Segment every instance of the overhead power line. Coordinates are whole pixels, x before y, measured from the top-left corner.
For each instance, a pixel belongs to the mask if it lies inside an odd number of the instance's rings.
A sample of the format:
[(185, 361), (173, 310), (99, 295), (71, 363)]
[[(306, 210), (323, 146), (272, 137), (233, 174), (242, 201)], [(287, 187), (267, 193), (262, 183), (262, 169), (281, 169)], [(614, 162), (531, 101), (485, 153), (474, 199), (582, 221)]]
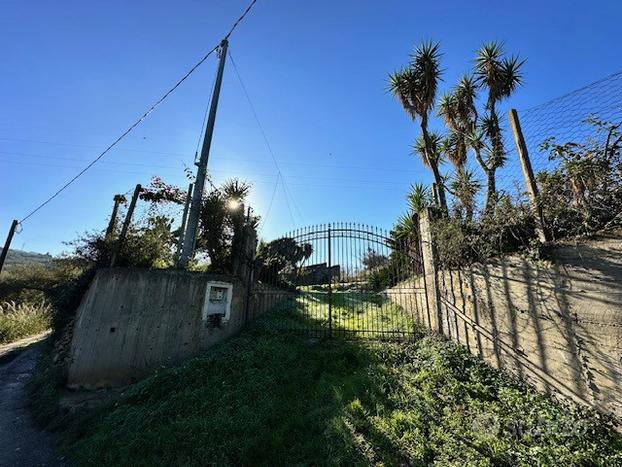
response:
[[(116, 139), (85, 167), (49, 197), (31, 211), (19, 221), (20, 224), (24, 222), (50, 202), (71, 185), (101, 159), (139, 125), (195, 71), (216, 51), (221, 41), (210, 50), (196, 63), (168, 90), (145, 112)], [(233, 32), (250, 11), (256, 2), (256, 0), (252, 0), (244, 12), (236, 21), (225, 36), (225, 40), (229, 38)]]
[(267, 135), (261, 123), (256, 110), (245, 85), (242, 79), (236, 64), (229, 49), (229, 57), (244, 94), (248, 102), (255, 120), (259, 128), (275, 166), (279, 177), (280, 177), (283, 188), (288, 209), (289, 209), (293, 224), (296, 226), (296, 223), (292, 214), (288, 198), (289, 196), (300, 219), (304, 222), (303, 217), (286, 183), (281, 171), (280, 166), (272, 149), (272, 147), (267, 137)]

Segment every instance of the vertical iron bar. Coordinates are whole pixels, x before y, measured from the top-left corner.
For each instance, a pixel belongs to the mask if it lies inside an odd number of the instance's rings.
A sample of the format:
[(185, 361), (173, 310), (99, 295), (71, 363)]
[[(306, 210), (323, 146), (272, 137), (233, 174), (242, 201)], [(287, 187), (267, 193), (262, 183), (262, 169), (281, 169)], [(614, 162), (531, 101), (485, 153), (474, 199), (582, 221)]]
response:
[(331, 245), (331, 227), (329, 223), (327, 232), (328, 246), (328, 309), (329, 331), (329, 337), (332, 337), (333, 333), (332, 328), (332, 272), (331, 268), (332, 264), (331, 252), (332, 254)]

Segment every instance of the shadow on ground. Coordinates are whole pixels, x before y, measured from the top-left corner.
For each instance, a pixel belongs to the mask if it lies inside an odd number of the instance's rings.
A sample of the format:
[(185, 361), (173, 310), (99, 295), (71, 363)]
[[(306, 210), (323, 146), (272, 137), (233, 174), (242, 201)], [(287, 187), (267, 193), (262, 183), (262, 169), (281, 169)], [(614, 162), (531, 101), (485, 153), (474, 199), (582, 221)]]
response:
[(406, 343), (313, 339), (274, 329), (286, 313), (291, 320), (304, 320), (300, 303), (289, 303), (261, 318), (240, 335), (212, 349), (208, 355), (196, 358), (181, 367), (164, 369), (125, 392), (117, 401), (99, 409), (77, 415), (73, 422), (74, 438), (67, 446), (78, 464), (90, 465), (292, 465), (428, 465), (434, 462), (457, 465), (477, 463), (500, 465), (569, 465), (595, 462), (610, 463), (620, 461), (620, 439), (605, 421), (586, 411), (561, 404), (514, 383), (457, 346), (418, 331), (417, 341)]

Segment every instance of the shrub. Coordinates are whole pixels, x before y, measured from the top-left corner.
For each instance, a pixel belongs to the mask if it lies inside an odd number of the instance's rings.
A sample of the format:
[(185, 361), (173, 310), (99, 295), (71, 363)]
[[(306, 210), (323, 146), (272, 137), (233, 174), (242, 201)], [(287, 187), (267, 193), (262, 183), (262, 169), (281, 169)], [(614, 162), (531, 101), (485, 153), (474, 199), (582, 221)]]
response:
[(469, 222), (457, 215), (437, 218), (432, 224), (432, 232), (436, 242), (437, 256), (442, 266), (449, 268), (480, 261), (484, 261), (489, 258), (528, 249), (536, 237), (535, 220), (528, 205), (522, 201), (514, 202), (507, 196), (503, 196), (499, 201), (494, 212), (484, 215), (476, 221)]
[[(133, 224), (129, 229), (117, 257), (116, 265), (123, 267), (138, 267), (149, 268), (167, 266), (172, 264), (175, 239), (171, 231), (171, 220), (163, 216), (158, 216), (149, 219), (146, 227), (139, 227)], [(93, 265), (102, 266), (109, 266), (115, 243), (106, 239), (102, 232), (87, 233), (68, 244), (74, 248), (74, 257)]]
[(43, 332), (50, 328), (52, 314), (50, 304), (45, 302), (16, 304), (15, 302), (6, 302), (0, 305), (0, 344), (5, 344), (33, 335)]
[(550, 152), (549, 159), (560, 163), (553, 171), (538, 173), (538, 182), (540, 189), (541, 203), (546, 224), (553, 238), (557, 239), (573, 236), (591, 234), (609, 226), (622, 223), (622, 157), (620, 149), (622, 138), (617, 125), (588, 118), (587, 122), (596, 127), (596, 135), (582, 144), (571, 142), (557, 144), (553, 138), (546, 140), (540, 147)]

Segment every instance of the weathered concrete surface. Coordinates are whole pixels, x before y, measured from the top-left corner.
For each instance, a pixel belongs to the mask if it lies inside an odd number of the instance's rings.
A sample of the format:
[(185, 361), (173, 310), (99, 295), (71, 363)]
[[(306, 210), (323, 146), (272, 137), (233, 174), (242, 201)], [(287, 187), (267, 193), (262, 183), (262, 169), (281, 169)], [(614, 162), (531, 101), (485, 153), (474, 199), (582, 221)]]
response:
[(513, 256), (484, 265), (476, 265), (462, 270), (438, 271), (443, 332), (492, 364), (524, 378), (543, 390), (561, 394), (622, 418), (622, 235), (611, 235), (577, 244), (564, 244), (554, 249), (552, 261), (539, 261)]
[(294, 292), (261, 283), (255, 283), (250, 297), (249, 316), (249, 320), (253, 320), (259, 317), (266, 312), (286, 302), (295, 300), (298, 295)]
[[(238, 279), (228, 276), (169, 270), (155, 270), (115, 268), (99, 270), (77, 312), (73, 334), (68, 369), (68, 388), (89, 388), (119, 386), (134, 382), (146, 376), (158, 367), (175, 364), (195, 355), (239, 330), (245, 324), (245, 311), (246, 289)], [(208, 328), (202, 320), (202, 310), (208, 281), (220, 281), (234, 283), (230, 319), (218, 327)]]
[(428, 302), (429, 298), (428, 289), (426, 289), (427, 281), (431, 281), (430, 275), (424, 276), (422, 275), (414, 278), (402, 281), (390, 288), (384, 291), (391, 302), (401, 307), (412, 316), (416, 321), (435, 331), (438, 327), (437, 318)]
[(54, 448), (53, 438), (46, 432), (37, 427), (29, 410), (28, 395), (26, 386), (32, 375), (42, 343), (36, 342), (20, 350), (12, 347), (10, 352), (20, 352), (9, 359), (4, 359), (0, 366), (0, 466), (59, 466), (66, 465), (66, 461)]

